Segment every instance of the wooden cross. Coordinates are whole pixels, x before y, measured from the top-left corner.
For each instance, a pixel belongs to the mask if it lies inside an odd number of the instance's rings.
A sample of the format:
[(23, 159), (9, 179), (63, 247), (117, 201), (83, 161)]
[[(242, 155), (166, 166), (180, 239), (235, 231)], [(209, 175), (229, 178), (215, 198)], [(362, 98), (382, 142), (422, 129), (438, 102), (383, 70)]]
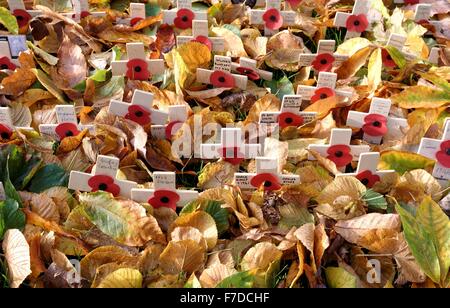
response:
[[(353, 161), (358, 161), (361, 153), (368, 152), (370, 151), (370, 145), (350, 145), (351, 138), (352, 134), (352, 130), (349, 127), (348, 129), (334, 128), (333, 130), (332, 128), (329, 144), (322, 145), (320, 144), (310, 144), (307, 149), (313, 150), (317, 152), (322, 156), (327, 158), (331, 160), (335, 163), (338, 168), (343, 169), (347, 165)], [(314, 156), (310, 152), (309, 157), (310, 160), (315, 160)]]
[(157, 124), (151, 126), (151, 133), (153, 137), (160, 139), (166, 139), (170, 140), (172, 135), (174, 135), (180, 127), (188, 118), (188, 110), (187, 105), (174, 105), (168, 107), (168, 124)]
[(19, 64), (18, 58), (21, 52), (27, 50), (26, 35), (0, 35), (0, 70), (11, 69), (9, 70), (14, 70)]
[(325, 72), (320, 72), (318, 75), (317, 85), (315, 87), (313, 86), (299, 85), (297, 89), (297, 94), (301, 95), (303, 100), (309, 100), (313, 103), (320, 99), (324, 99), (331, 96), (335, 95), (339, 97), (352, 97), (352, 92), (340, 90), (335, 90), (337, 78), (337, 74), (333, 73)]
[(247, 76), (240, 75), (236, 74), (231, 74), (232, 62), (231, 57), (215, 55), (214, 60), (214, 66), (213, 70), (209, 70), (200, 68), (197, 68), (196, 75), (197, 81), (202, 83), (215, 85), (213, 86), (217, 87), (221, 87), (230, 88), (237, 87), (241, 89), (245, 90), (247, 85)]
[(199, 38), (208, 39), (211, 44), (211, 50), (215, 52), (219, 52), (223, 51), (225, 47), (224, 48), (225, 40), (221, 37), (209, 37), (209, 29), (207, 20), (193, 20), (192, 25), (192, 36), (185, 36), (179, 35), (176, 39), (178, 46), (194, 40), (194, 41)]
[(220, 136), (221, 142), (219, 143), (205, 144), (201, 144), (200, 150), (201, 152), (201, 158), (206, 159), (212, 159), (223, 158), (224, 160), (236, 165), (245, 159), (254, 158), (260, 153), (262, 147), (258, 144), (243, 144), (242, 131), (240, 128), (221, 128)]
[(78, 171), (71, 171), (70, 175), (68, 188), (74, 190), (85, 192), (92, 192), (100, 190), (109, 192), (116, 196), (122, 196), (127, 198), (131, 198), (131, 189), (137, 187), (137, 183), (125, 180), (120, 180), (116, 178), (120, 162), (118, 158), (109, 156), (98, 155), (96, 164), (93, 168), (91, 173), (86, 173)]
[(192, 0), (177, 0), (177, 8), (169, 10), (163, 10), (163, 23), (171, 25), (175, 24), (177, 27), (181, 27), (181, 29), (185, 29), (190, 28), (193, 20), (207, 20), (207, 12), (205, 11), (199, 12), (201, 11), (192, 11)]
[(352, 13), (337, 12), (334, 21), (334, 26), (347, 29), (345, 40), (361, 36), (362, 33), (370, 28), (371, 21), (369, 16), (370, 4), (370, 0), (356, 0), (353, 7)]
[[(405, 43), (407, 39), (405, 36), (398, 34), (392, 33), (389, 37), (387, 44), (387, 46), (391, 46), (394, 47), (400, 51), (403, 55), (407, 61), (412, 61), (418, 58), (417, 57), (416, 55), (405, 51), (404, 49)], [(439, 48), (435, 47), (433, 47), (430, 52), (428, 60), (431, 63), (437, 65), (438, 63), (439, 52)]]
[(302, 97), (299, 95), (284, 95), (281, 106), (281, 110), (277, 112), (262, 111), (260, 114), (259, 124), (263, 123), (268, 124), (277, 123), (279, 127), (284, 128), (290, 126), (295, 126), (297, 127), (313, 121), (316, 117), (317, 113), (315, 112), (305, 112), (299, 111), (302, 103)]
[(29, 127), (15, 127), (11, 117), (10, 110), (8, 107), (0, 107), (0, 140), (9, 140), (14, 130), (18, 129), (25, 130), (33, 130), (33, 128)]
[(363, 139), (368, 142), (374, 144), (380, 144), (384, 135), (385, 135), (389, 132), (401, 132), (401, 129), (409, 126), (406, 119), (391, 117), (388, 116), (391, 108), (391, 102), (389, 99), (385, 99), (374, 97), (372, 99), (368, 113), (360, 112), (351, 110), (348, 114), (346, 125), (352, 127), (363, 129), (364, 133)]
[(61, 140), (67, 137), (71, 136), (75, 136), (81, 131), (87, 128), (91, 134), (95, 133), (95, 129), (94, 125), (86, 125), (78, 124), (78, 121), (74, 106), (72, 105), (56, 105), (55, 107), (57, 122), (57, 124), (40, 124), (39, 129), (41, 134), (47, 135), (57, 140)]
[(88, 15), (92, 15), (98, 17), (104, 16), (107, 14), (104, 12), (90, 12), (89, 9), (89, 4), (88, 0), (71, 0), (73, 12), (68, 12), (62, 13), (62, 15), (68, 18), (70, 18), (79, 23), (81, 19), (87, 17)]
[(438, 32), (443, 33), (444, 27), (443, 29), (443, 24), (441, 21), (435, 20), (430, 20), (432, 4), (417, 4), (414, 17), (414, 21), (418, 23), (428, 23), (432, 25), (435, 29), (437, 33)]
[(335, 40), (319, 40), (317, 52), (316, 54), (306, 54), (302, 53), (299, 57), (299, 66), (312, 66), (314, 70), (319, 71), (330, 71), (334, 67), (340, 66), (342, 63), (348, 59), (348, 56), (335, 53)]
[(255, 60), (244, 57), (240, 57), (239, 62), (239, 63), (232, 62), (231, 66), (233, 72), (237, 72), (248, 76), (252, 76), (250, 74), (254, 72), (261, 78), (268, 81), (272, 80), (273, 74), (273, 73), (268, 71), (262, 70), (257, 68), (257, 61)]
[(419, 154), (434, 160), (436, 161), (432, 174), (435, 178), (445, 180), (450, 180), (450, 118), (446, 118), (443, 135), (441, 140), (428, 138), (422, 138), (419, 146), (418, 153)]
[(7, 0), (10, 12), (17, 18), (17, 11), (20, 11), (28, 13), (31, 17), (35, 17), (41, 14), (42, 12), (39, 10), (27, 10), (23, 1), (24, 0)]
[(263, 186), (265, 190), (277, 190), (281, 188), (281, 185), (292, 185), (300, 183), (300, 176), (291, 174), (289, 175), (280, 173), (279, 165), (277, 158), (260, 157), (256, 157), (256, 173), (235, 173), (234, 178), (235, 184), (244, 190), (253, 189), (257, 189), (262, 186)]
[(129, 17), (127, 18), (122, 18), (117, 20), (117, 24), (129, 25), (133, 25), (138, 22), (145, 19), (146, 17), (146, 13), (145, 4), (143, 3), (130, 3), (129, 10)]
[(115, 115), (119, 116), (124, 117), (137, 123), (143, 126), (149, 124), (163, 125), (166, 124), (169, 115), (165, 112), (152, 108), (153, 104), (153, 99), (154, 97), (152, 93), (139, 90), (135, 90), (132, 97), (131, 104), (121, 101), (117, 100), (111, 100), (109, 107), (109, 112)]
[(278, 32), (278, 29), (284, 26), (288, 26), (295, 25), (296, 12), (292, 11), (281, 11), (281, 0), (266, 0), (266, 6), (264, 10), (257, 9), (253, 10), (254, 9), (250, 10), (250, 25), (264, 25), (264, 32), (266, 36), (270, 36)]
[(153, 189), (145, 189), (133, 188), (131, 191), (131, 199), (140, 203), (148, 203), (155, 207), (168, 206), (175, 210), (175, 207), (182, 207), (191, 201), (198, 199), (198, 192), (193, 190), (180, 190), (176, 189), (176, 174), (173, 172), (153, 172)]
[(151, 76), (156, 75), (163, 74), (165, 70), (165, 64), (164, 60), (160, 59), (155, 59), (151, 60), (147, 59), (143, 43), (127, 43), (126, 46), (128, 59), (126, 60), (112, 61), (111, 66), (113, 75), (123, 75), (127, 76), (130, 80), (148, 80)]
[(2, 201), (6, 200), (6, 195), (3, 184), (0, 180), (0, 201)]

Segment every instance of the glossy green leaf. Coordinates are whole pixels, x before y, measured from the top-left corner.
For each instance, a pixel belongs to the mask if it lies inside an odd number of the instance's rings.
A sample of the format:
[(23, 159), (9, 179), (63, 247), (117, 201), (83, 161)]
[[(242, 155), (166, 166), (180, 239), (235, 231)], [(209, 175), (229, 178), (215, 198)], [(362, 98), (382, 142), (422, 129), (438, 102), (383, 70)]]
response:
[(0, 7), (0, 23), (12, 34), (16, 34), (17, 36), (19, 29), (18, 24), (16, 18), (10, 12), (6, 7)]
[(50, 164), (43, 167), (37, 171), (35, 175), (32, 179), (29, 189), (31, 192), (38, 193), (55, 186), (67, 186), (68, 182), (69, 174), (61, 167), (55, 164)]
[(384, 196), (370, 189), (366, 191), (367, 192), (363, 195), (362, 200), (367, 204), (369, 208), (374, 209), (387, 209), (387, 202), (384, 197)]
[(425, 169), (431, 171), (434, 165), (435, 161), (421, 155), (415, 153), (409, 152), (397, 151), (391, 150), (393, 151), (388, 151), (382, 152), (378, 168), (385, 170), (392, 169), (396, 171), (401, 174), (411, 170), (418, 169)]
[(240, 272), (230, 276), (221, 281), (216, 287), (217, 288), (252, 288), (255, 278), (254, 273), (253, 275), (250, 271), (246, 271), (244, 272)]
[(356, 288), (356, 285), (357, 281), (356, 277), (344, 269), (340, 267), (326, 267), (325, 271), (327, 282), (330, 288)]
[(0, 239), (4, 238), (3, 237), (5, 232), (9, 229), (18, 229), (22, 230), (26, 223), (26, 218), (24, 213), (20, 210), (19, 205), (14, 199), (7, 199), (7, 200), (0, 202)]
[(407, 61), (402, 53), (396, 48), (392, 46), (386, 46), (385, 48), (391, 57), (397, 65), (399, 68), (403, 68), (407, 63)]

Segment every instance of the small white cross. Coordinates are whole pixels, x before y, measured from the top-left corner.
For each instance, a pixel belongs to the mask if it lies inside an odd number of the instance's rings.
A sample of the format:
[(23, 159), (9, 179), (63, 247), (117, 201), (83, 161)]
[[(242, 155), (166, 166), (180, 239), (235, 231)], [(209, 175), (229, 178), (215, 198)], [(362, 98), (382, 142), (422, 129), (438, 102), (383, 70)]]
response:
[[(391, 102), (389, 99), (385, 99), (374, 97), (372, 99), (368, 113), (360, 112), (352, 110), (348, 113), (347, 121), (346, 125), (351, 127), (360, 128), (364, 129), (364, 125), (378, 125), (379, 128), (384, 125), (379, 121), (370, 121), (366, 118), (370, 115), (375, 114), (383, 116), (386, 122), (383, 124), (388, 128), (386, 133), (394, 133), (398, 132), (401, 133), (401, 129), (408, 127), (407, 119), (397, 118), (388, 116), (390, 111), (391, 106)], [(374, 144), (380, 144), (382, 140), (384, 134), (382, 135), (373, 136), (366, 132), (365, 131), (363, 138), (366, 142)]]
[[(18, 58), (21, 52), (27, 50), (26, 35), (0, 35), (0, 60), (5, 57), (16, 66), (19, 66)], [(1, 70), (6, 68), (0, 68)]]
[(77, 116), (73, 105), (56, 105), (55, 108), (56, 116), (57, 120), (57, 124), (40, 124), (39, 129), (41, 134), (47, 135), (57, 140), (61, 139), (60, 135), (57, 133), (57, 129), (60, 125), (67, 124), (74, 124), (79, 131), (86, 129), (88, 129), (90, 133), (94, 133), (96, 128), (92, 125), (86, 125), (78, 124)]
[(237, 73), (239, 68), (244, 69), (250, 69), (256, 72), (260, 77), (261, 78), (268, 81), (272, 80), (273, 74), (273, 73), (268, 71), (262, 70), (257, 68), (257, 61), (255, 60), (244, 57), (240, 57), (239, 62), (239, 63), (232, 62), (232, 71)]
[[(352, 13), (337, 12), (334, 21), (334, 26), (342, 28), (347, 28), (347, 21), (351, 16), (355, 16), (362, 15), (366, 18), (369, 24), (366, 31), (370, 29), (370, 25), (372, 21), (371, 21), (369, 16), (370, 4), (370, 0), (356, 0), (352, 9)], [(361, 32), (347, 30), (347, 34), (346, 32), (345, 40), (361, 36)]]
[[(358, 161), (361, 153), (368, 152), (370, 151), (370, 145), (350, 145), (351, 138), (352, 134), (352, 131), (349, 127), (348, 129), (334, 128), (333, 130), (332, 128), (329, 144), (324, 145), (318, 144), (310, 144), (307, 149), (313, 150), (319, 153), (322, 157), (327, 157), (332, 160), (333, 155), (338, 153), (328, 153), (329, 149), (335, 146), (343, 146), (348, 147), (349, 153), (352, 157), (350, 162), (353, 161)], [(308, 160), (315, 160), (314, 156), (311, 154), (309, 154)], [(342, 150), (340, 154), (334, 156), (342, 157)], [(345, 166), (336, 166), (344, 170)]]
[(201, 144), (201, 158), (206, 159), (228, 158), (232, 159), (235, 158), (242, 159), (255, 158), (259, 154), (261, 150), (261, 146), (258, 144), (243, 144), (242, 130), (239, 128), (221, 128), (220, 137), (221, 141), (220, 143), (206, 144)]
[(450, 180), (450, 164), (445, 166), (439, 161), (446, 158), (447, 164), (449, 160), (450, 154), (450, 145), (443, 148), (442, 146), (444, 142), (448, 142), (450, 139), (450, 118), (447, 118), (444, 126), (444, 130), (443, 135), (441, 140), (428, 138), (422, 138), (419, 146), (418, 153), (419, 154), (434, 160), (436, 161), (433, 171), (432, 175), (437, 179)]
[(15, 9), (16, 10), (20, 10), (25, 11), (33, 17), (35, 17), (41, 14), (42, 12), (39, 10), (27, 10), (23, 1), (24, 0), (7, 0), (10, 12), (14, 14)]
[(432, 20), (430, 19), (431, 15), (432, 4), (417, 4), (414, 17), (414, 21), (418, 23), (424, 21), (430, 24), (435, 28), (435, 32), (443, 33), (443, 28), (444, 26), (442, 22), (438, 20)]
[[(320, 55), (325, 55), (327, 54), (333, 57), (334, 59), (330, 67), (335, 67), (339, 66), (348, 59), (348, 56), (335, 53), (335, 40), (319, 40), (317, 52), (316, 54), (306, 54), (302, 53), (299, 57), (299, 66), (312, 66), (314, 61), (319, 61)], [(323, 65), (327, 63), (318, 63)]]
[(200, 68), (197, 68), (196, 75), (197, 81), (201, 83), (209, 84), (213, 84), (211, 80), (211, 75), (216, 72), (224, 72), (230, 75), (234, 80), (235, 86), (241, 89), (245, 90), (247, 85), (247, 80), (248, 80), (247, 76), (240, 75), (236, 74), (230, 74), (232, 67), (232, 62), (231, 57), (215, 55), (214, 60), (214, 66), (213, 70), (209, 70)]
[[(171, 123), (183, 123), (187, 120), (188, 116), (188, 110), (187, 105), (174, 105), (168, 107), (168, 120), (169, 124), (157, 124), (151, 126), (151, 133), (153, 137), (160, 139), (164, 139), (169, 138), (168, 133), (171, 135), (175, 134), (176, 130), (172, 127), (171, 127)], [(171, 128), (171, 132), (166, 132), (167, 128)]]
[[(118, 158), (109, 156), (98, 155), (96, 164), (93, 168), (91, 173), (86, 173), (78, 171), (71, 171), (70, 175), (68, 188), (74, 190), (85, 192), (90, 192), (96, 190), (100, 190), (104, 189), (108, 191), (116, 185), (118, 186), (118, 195), (125, 196), (123, 197), (131, 198), (131, 189), (137, 187), (137, 183), (125, 180), (120, 180), (116, 178), (120, 162)], [(94, 183), (90, 182), (91, 179), (97, 181)]]
[(104, 12), (90, 12), (89, 9), (89, 5), (88, 0), (71, 0), (73, 12), (68, 12), (62, 13), (62, 15), (68, 18), (70, 18), (79, 23), (81, 19), (89, 15), (92, 15), (98, 17), (104, 16), (107, 14)]
[(127, 18), (122, 18), (117, 20), (117, 24), (130, 25), (134, 22), (131, 21), (141, 20), (146, 19), (146, 13), (145, 4), (143, 3), (130, 3), (129, 10), (129, 17)]
[(153, 189), (145, 189), (133, 188), (131, 191), (131, 199), (137, 202), (142, 203), (150, 203), (151, 198), (154, 197), (155, 192), (167, 191), (171, 191), (176, 193), (179, 197), (177, 204), (176, 202), (177, 207), (182, 207), (191, 201), (196, 200), (199, 194), (197, 191), (191, 190), (176, 190), (176, 174), (173, 172), (153, 172)]
[[(152, 93), (139, 90), (135, 90), (132, 97), (131, 104), (121, 101), (117, 100), (111, 100), (109, 107), (109, 112), (118, 116), (127, 117), (131, 120), (135, 119), (131, 113), (130, 107), (134, 106), (138, 106), (142, 108), (151, 115), (148, 117), (149, 121), (146, 121), (147, 117), (143, 113), (135, 114), (139, 122), (134, 121), (142, 125), (150, 124), (150, 119), (152, 124), (161, 125), (166, 124), (169, 114), (165, 112), (152, 108), (153, 104), (153, 99), (154, 97)], [(141, 117), (143, 119), (138, 119)]]
[[(394, 47), (400, 51), (408, 62), (417, 59), (417, 56), (404, 50), (405, 43), (407, 39), (405, 36), (398, 34), (392, 33), (389, 37), (387, 44), (387, 46), (391, 46)], [(433, 47), (430, 51), (428, 61), (433, 64), (438, 64), (439, 50), (439, 48), (435, 47)]]
[[(263, 16), (267, 11), (271, 9), (275, 9), (279, 12), (283, 19), (283, 26), (288, 26), (295, 25), (296, 12), (292, 11), (281, 11), (281, 0), (266, 0), (266, 6), (264, 10), (257, 9), (253, 10), (254, 9), (250, 10), (250, 25), (265, 25), (265, 20), (264, 22)], [(272, 30), (264, 26), (264, 32), (266, 36), (270, 36), (279, 31), (277, 30)]]
[(289, 126), (290, 121), (294, 123), (297, 122), (292, 117), (298, 116), (302, 118), (303, 120), (301, 125), (314, 121), (316, 117), (317, 113), (315, 112), (305, 112), (299, 111), (302, 103), (302, 99), (301, 95), (284, 95), (281, 106), (281, 110), (277, 112), (262, 111), (260, 114), (259, 124), (265, 123), (266, 124), (279, 123), (279, 117), (284, 114), (289, 115), (294, 114), (290, 119), (286, 121), (285, 125), (281, 124), (282, 128)]
[(225, 40), (221, 37), (209, 37), (209, 29), (207, 20), (193, 20), (192, 25), (192, 36), (183, 36), (179, 35), (176, 39), (178, 46), (186, 43), (196, 39), (197, 37), (202, 36), (206, 38), (211, 42), (212, 46), (212, 51), (216, 52), (220, 52), (224, 50)]
[(192, 10), (192, 1), (190, 0), (177, 0), (177, 7), (176, 9), (168, 10), (163, 10), (163, 23), (166, 24), (173, 25), (175, 21), (176, 18), (180, 18), (183, 16), (178, 16), (177, 13), (178, 15), (180, 9), (187, 9), (191, 11), (194, 15), (193, 21), (194, 20), (207, 20), (207, 12), (205, 11), (196, 11)]
[[(111, 66), (113, 75), (126, 75), (129, 79), (136, 80), (148, 80), (149, 75), (143, 72), (149, 71), (148, 72), (151, 76), (156, 75), (163, 74), (165, 70), (165, 64), (164, 60), (160, 59), (149, 60), (146, 56), (144, 45), (143, 43), (127, 43), (126, 46), (128, 59), (126, 60), (112, 61)], [(140, 63), (136, 63), (137, 60)]]
[(6, 195), (3, 184), (0, 180), (0, 201), (2, 201), (6, 200)]
[(264, 175), (269, 174), (275, 177), (278, 181), (280, 185), (292, 185), (300, 183), (300, 175), (289, 174), (289, 175), (280, 173), (279, 164), (277, 158), (260, 157), (256, 157), (256, 173), (235, 173), (234, 178), (235, 184), (242, 189), (255, 189), (260, 188), (251, 184), (252, 180), (255, 176), (263, 174)]
[[(5, 126), (12, 134), (12, 131), (17, 129), (26, 130), (33, 130), (33, 128), (29, 127), (18, 127), (14, 126), (14, 124), (12, 120), (10, 111), (9, 107), (0, 107), (0, 125)], [(6, 138), (2, 138), (0, 139), (4, 139)]]
[(320, 99), (327, 98), (327, 94), (321, 92), (325, 91), (331, 91), (330, 95), (331, 94), (341, 97), (345, 97), (349, 98), (353, 96), (352, 92), (340, 90), (335, 90), (337, 78), (337, 74), (333, 73), (325, 72), (320, 72), (318, 75), (317, 85), (313, 86), (299, 85), (297, 89), (297, 94), (302, 96), (302, 100), (311, 100), (312, 103)]

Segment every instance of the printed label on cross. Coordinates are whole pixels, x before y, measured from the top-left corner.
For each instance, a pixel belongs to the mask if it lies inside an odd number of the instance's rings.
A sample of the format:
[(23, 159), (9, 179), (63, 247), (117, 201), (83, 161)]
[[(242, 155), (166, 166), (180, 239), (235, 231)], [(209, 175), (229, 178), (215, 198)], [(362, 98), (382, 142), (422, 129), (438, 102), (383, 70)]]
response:
[(361, 36), (362, 33), (370, 29), (371, 20), (369, 16), (370, 4), (370, 0), (356, 0), (351, 13), (337, 12), (334, 21), (334, 26), (347, 29), (345, 40)]
[(198, 192), (193, 190), (176, 190), (176, 174), (173, 172), (153, 172), (153, 189), (143, 189), (133, 188), (131, 191), (131, 199), (140, 203), (148, 203), (155, 208), (166, 207), (176, 210), (176, 207), (182, 207), (191, 201), (198, 199)]
[(213, 70), (209, 70), (200, 68), (197, 68), (196, 75), (197, 81), (201, 83), (211, 84), (215, 87), (232, 88), (237, 87), (241, 89), (245, 90), (247, 85), (247, 76), (240, 75), (236, 74), (231, 74), (232, 62), (231, 57), (215, 55), (214, 60), (214, 66)]
[(207, 20), (193, 20), (192, 25), (192, 36), (177, 36), (177, 46), (181, 45), (191, 41), (196, 41), (200, 43), (205, 44), (211, 50), (215, 52), (220, 52), (224, 50), (224, 46), (225, 40), (221, 37), (209, 37), (209, 29)]
[(396, 135), (401, 134), (403, 128), (409, 127), (406, 119), (391, 117), (388, 116), (391, 108), (391, 101), (388, 99), (383, 99), (374, 97), (371, 102), (368, 113), (355, 111), (349, 111), (346, 125), (355, 128), (361, 128), (364, 132), (363, 140), (373, 144), (380, 144), (384, 135), (389, 133), (396, 134)]
[(325, 72), (319, 72), (317, 83), (316, 87), (312, 86), (299, 85), (297, 89), (297, 94), (302, 96), (302, 100), (309, 100), (313, 103), (319, 100), (328, 98), (335, 95), (339, 97), (346, 97), (350, 98), (352, 96), (352, 92), (339, 90), (335, 90), (337, 78), (337, 74), (333, 73)]
[(170, 10), (163, 10), (163, 23), (165, 24), (174, 25), (178, 28), (184, 30), (192, 27), (193, 20), (207, 20), (207, 11), (196, 11), (192, 10), (192, 4), (191, 0), (177, 0), (177, 8)]
[(298, 127), (315, 120), (317, 113), (315, 112), (301, 112), (300, 109), (302, 101), (301, 95), (284, 95), (282, 102), (281, 110), (278, 112), (272, 112), (264, 111), (260, 113), (259, 123), (278, 123), (279, 127), (283, 129), (284, 128), (289, 126), (293, 126)]
[(428, 24), (432, 25), (435, 29), (435, 32), (439, 33), (443, 33), (444, 27), (443, 29), (444, 26), (442, 22), (437, 20), (432, 20), (430, 19), (432, 6), (431, 4), (417, 4), (414, 17), (414, 21), (417, 23), (425, 25)]
[[(317, 152), (322, 156), (334, 162), (338, 168), (343, 169), (350, 163), (353, 161), (358, 161), (361, 153), (368, 152), (370, 151), (370, 145), (350, 145), (351, 138), (352, 134), (352, 130), (349, 127), (348, 129), (334, 128), (333, 130), (332, 128), (329, 144), (324, 145), (318, 144), (312, 144), (308, 146), (308, 149), (313, 150)], [(311, 154), (309, 154), (308, 160), (315, 160), (314, 156)]]
[(129, 17), (127, 18), (122, 18), (117, 20), (117, 24), (131, 25), (132, 26), (139, 22), (140, 21), (145, 19), (146, 17), (145, 3), (130, 3), (129, 10)]
[(317, 52), (316, 54), (300, 54), (299, 59), (299, 66), (311, 66), (315, 71), (322, 72), (322, 71), (327, 72), (331, 71), (333, 67), (339, 66), (348, 59), (348, 56), (335, 53), (335, 40), (319, 40)]
[(109, 107), (109, 112), (118, 116), (120, 116), (133, 121), (143, 126), (148, 124), (152, 124), (161, 125), (166, 124), (169, 115), (165, 112), (158, 110), (152, 108), (153, 104), (153, 97), (154, 97), (152, 93), (139, 90), (135, 90), (132, 97), (131, 104), (121, 101), (115, 100), (111, 100)]
[(0, 70), (15, 70), (19, 63), (18, 58), (21, 52), (27, 50), (26, 37), (25, 35), (0, 35)]
[(0, 180), (0, 201), (6, 200), (6, 195), (3, 184)]
[(233, 72), (237, 72), (246, 76), (251, 80), (254, 81), (258, 80), (261, 78), (268, 81), (272, 80), (273, 75), (272, 72), (267, 71), (263, 70), (257, 68), (257, 61), (255, 60), (244, 57), (240, 57), (239, 62), (239, 63), (232, 62), (232, 70)]
[(17, 129), (28, 130), (33, 130), (32, 128), (28, 127), (15, 127), (13, 121), (11, 117), (10, 109), (7, 107), (0, 107), (0, 140), (8, 140), (12, 137), (13, 131)]
[(353, 173), (341, 173), (336, 175), (336, 177), (349, 176), (353, 176), (357, 178), (363, 184), (369, 188), (373, 187), (373, 185), (381, 180), (386, 176), (395, 173), (395, 170), (378, 170), (377, 167), (380, 157), (380, 153), (378, 152), (361, 153), (360, 155), (356, 171)]
[[(407, 52), (404, 47), (407, 37), (399, 34), (392, 33), (389, 37), (388, 41), (386, 45), (394, 47), (400, 51), (408, 62), (417, 59), (417, 55)], [(396, 67), (397, 65), (386, 50), (383, 50), (383, 65), (390, 67)], [(433, 47), (430, 52), (428, 60), (431, 63), (438, 64), (439, 48)]]
[(164, 139), (171, 140), (171, 138), (181, 127), (188, 117), (188, 110), (187, 105), (176, 105), (168, 107), (168, 124), (159, 124), (151, 126), (151, 133), (153, 137), (160, 139)]
[(126, 60), (112, 61), (111, 66), (113, 75), (124, 75), (132, 80), (141, 80), (146, 81), (154, 75), (164, 74), (165, 69), (165, 64), (164, 60), (160, 59), (149, 60), (146, 56), (144, 45), (143, 43), (127, 43), (126, 46), (128, 59)]
[(243, 144), (242, 130), (239, 128), (221, 128), (220, 137), (220, 143), (205, 144), (201, 144), (201, 158), (206, 159), (213, 159), (222, 158), (226, 161), (234, 165), (238, 165), (245, 159), (257, 157), (261, 150), (261, 146), (258, 144)]
[(105, 191), (117, 196), (123, 196), (127, 198), (131, 198), (131, 190), (137, 186), (137, 183), (125, 180), (120, 180), (116, 178), (120, 162), (118, 158), (109, 156), (98, 155), (96, 164), (91, 173), (86, 173), (78, 171), (71, 171), (70, 175), (68, 188), (71, 189), (86, 192)]
[(57, 124), (40, 124), (39, 129), (41, 134), (47, 135), (57, 140), (63, 140), (64, 138), (78, 135), (82, 130), (88, 129), (90, 133), (94, 133), (96, 128), (92, 125), (86, 125), (78, 124), (77, 116), (75, 109), (73, 105), (56, 105), (55, 108), (56, 116), (57, 120)]
[(292, 185), (300, 183), (300, 176), (291, 174), (289, 175), (285, 174), (281, 174), (277, 158), (257, 157), (256, 160), (256, 174), (252, 173), (235, 173), (234, 178), (235, 184), (244, 190), (247, 189), (257, 189), (263, 186), (265, 190), (279, 190), (282, 185)]
[(281, 0), (266, 0), (266, 5), (265, 10), (255, 9), (250, 10), (250, 25), (264, 25), (264, 32), (266, 36), (270, 36), (276, 33), (281, 27), (286, 26), (294, 25), (296, 17), (296, 12), (292, 11), (281, 11)]
[(428, 138), (422, 138), (419, 146), (418, 153), (419, 154), (434, 160), (436, 161), (432, 174), (435, 178), (445, 180), (450, 180), (450, 118), (446, 118), (443, 135), (441, 140), (434, 139)]

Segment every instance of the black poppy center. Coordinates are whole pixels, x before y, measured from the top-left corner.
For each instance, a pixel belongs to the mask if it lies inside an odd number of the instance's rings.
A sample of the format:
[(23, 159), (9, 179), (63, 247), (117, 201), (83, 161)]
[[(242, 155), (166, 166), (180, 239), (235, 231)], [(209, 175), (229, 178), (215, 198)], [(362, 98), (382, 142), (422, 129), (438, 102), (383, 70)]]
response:
[(100, 190), (106, 191), (108, 187), (108, 185), (104, 183), (102, 183), (98, 185), (99, 189)]
[(140, 66), (137, 66), (134, 68), (135, 72), (139, 72), (138, 73), (142, 71), (140, 70), (142, 70)]
[(4, 64), (0, 64), (2, 65), (0, 66), (2, 70), (4, 70), (8, 69), (8, 65)]
[(343, 156), (343, 152), (341, 151), (336, 151), (335, 154), (336, 157), (342, 157)]
[(359, 181), (364, 185), (368, 185), (369, 181), (367, 178), (364, 178)]
[(323, 93), (324, 94), (320, 94), (320, 99), (326, 99), (328, 97), (327, 94)]
[(169, 203), (170, 199), (167, 197), (165, 196), (163, 197), (159, 200), (163, 203)]
[(270, 17), (270, 21), (275, 22), (277, 21), (277, 17), (275, 15), (271, 15)]
[(290, 117), (289, 117), (285, 119), (285, 121), (288, 125), (289, 124), (293, 122), (293, 119)]
[(325, 59), (323, 59), (319, 62), (323, 65), (324, 65), (328, 63), (329, 62)]
[(0, 135), (2, 139), (9, 139), (9, 133), (6, 132), (2, 132)]
[(374, 121), (373, 124), (374, 127), (381, 127), (381, 122), (377, 121)]
[(271, 187), (272, 186), (272, 182), (270, 181), (265, 181), (263, 185), (263, 186), (267, 188), (267, 187)]
[(22, 21), (24, 19), (23, 16), (16, 16), (16, 18), (18, 21)]
[(222, 76), (218, 78), (219, 82), (223, 83), (227, 80), (224, 79), (226, 78)]
[(71, 131), (69, 130), (65, 132), (65, 136), (68, 137), (74, 136), (74, 133)]
[(354, 23), (355, 26), (359, 26), (360, 25), (360, 21), (359, 20), (355, 20)]
[(141, 111), (136, 111), (135, 114), (135, 116), (140, 117), (141, 117), (145, 114)]
[(450, 148), (446, 148), (445, 152), (447, 156), (448, 154), (450, 157)]
[(389, 54), (386, 56), (387, 60), (391, 61), (392, 59), (391, 55)]
[(188, 21), (188, 17), (186, 16), (182, 16), (181, 20), (184, 22), (187, 22)]

